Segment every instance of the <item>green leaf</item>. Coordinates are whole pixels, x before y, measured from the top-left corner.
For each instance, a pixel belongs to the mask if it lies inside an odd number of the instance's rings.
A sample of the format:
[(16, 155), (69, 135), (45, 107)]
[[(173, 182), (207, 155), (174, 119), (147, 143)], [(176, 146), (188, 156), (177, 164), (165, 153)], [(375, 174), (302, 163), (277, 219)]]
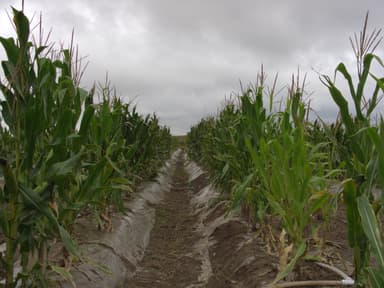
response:
[(368, 135), (375, 146), (375, 148), (378, 152), (380, 156), (380, 158), (384, 160), (384, 143), (383, 143), (377, 130), (378, 129), (374, 127), (370, 127), (366, 129)]
[[(357, 92), (355, 92), (355, 89), (353, 84), (351, 75), (350, 75), (345, 66), (342, 62), (337, 66), (336, 71), (341, 73), (345, 78), (347, 80), (351, 95), (355, 105), (355, 109), (357, 114), (357, 117), (361, 120), (365, 119), (364, 118), (362, 114), (361, 108), (361, 104), (362, 90), (363, 89), (365, 84), (366, 76), (361, 78), (358, 84)], [(363, 75), (365, 75), (364, 72)]]
[(65, 247), (70, 254), (74, 255), (79, 257), (79, 250), (77, 246), (75, 245), (67, 231), (60, 225), (58, 225), (58, 227), (59, 233)]
[(10, 166), (8, 164), (7, 160), (3, 159), (0, 158), (0, 166), (1, 166), (3, 170), (3, 174), (6, 187), (6, 193), (14, 197), (18, 194), (18, 184), (14, 172)]
[(52, 271), (56, 273), (71, 283), (72, 287), (77, 287), (73, 279), (72, 275), (66, 268), (54, 265), (53, 265), (48, 266), (52, 269)]
[(1, 231), (5, 237), (10, 237), (10, 229), (9, 225), (10, 223), (8, 215), (8, 213), (6, 213), (5, 209), (0, 209), (0, 223)]
[(119, 168), (111, 159), (108, 155), (105, 155), (105, 157), (107, 160), (107, 161), (110, 165), (116, 172), (120, 174), (120, 176), (124, 176), (127, 174), (125, 173), (120, 169)]
[(354, 133), (354, 126), (352, 118), (350, 115), (347, 101), (340, 91), (334, 84), (330, 79), (328, 76), (322, 76), (324, 77), (320, 80), (322, 81), (324, 85), (326, 85), (333, 99), (337, 105), (338, 105), (343, 122), (345, 124), (348, 134), (350, 135)]
[(107, 162), (105, 158), (101, 158), (99, 162), (89, 168), (89, 174), (85, 181), (81, 187), (81, 190), (78, 195), (78, 200), (82, 201), (86, 200), (90, 201), (94, 200), (97, 196), (95, 192), (99, 189), (100, 189), (100, 185), (104, 184), (105, 183), (101, 183), (101, 177), (103, 172), (104, 166), (105, 166)]
[(318, 191), (318, 192), (312, 195), (310, 199), (311, 200), (312, 200), (310, 204), (310, 214), (312, 214), (314, 213), (326, 205), (327, 205), (327, 202), (330, 197), (330, 195), (328, 191)]
[(380, 89), (384, 91), (384, 78), (380, 78), (380, 79), (376, 77), (372, 74), (370, 74), (372, 78), (374, 78), (376, 82), (376, 86), (372, 97), (368, 102), (367, 117), (371, 116), (370, 115), (374, 110), (378, 104), (378, 94), (380, 90)]
[(247, 187), (248, 187), (254, 176), (254, 174), (252, 173), (246, 177), (243, 181), (242, 183), (238, 183), (234, 188), (234, 190), (232, 198), (232, 209), (236, 209), (240, 207), (243, 202), (245, 198), (245, 193), (244, 193)]
[(367, 78), (369, 74), (370, 67), (373, 59), (374, 59), (374, 55), (372, 54), (366, 54), (363, 60), (363, 70), (360, 76), (359, 81), (357, 88), (356, 95), (355, 106), (357, 113), (357, 115), (361, 121), (365, 119), (361, 111), (361, 99), (362, 99)]
[(357, 223), (358, 216), (357, 213), (358, 213), (356, 203), (357, 192), (356, 191), (356, 186), (353, 180), (349, 179), (344, 182), (343, 198), (344, 196), (344, 203), (346, 207), (347, 220), (348, 224), (348, 235), (349, 243), (351, 247), (355, 247), (357, 245), (356, 241), (357, 237), (357, 230), (359, 223)]
[(364, 231), (370, 243), (371, 247), (378, 262), (380, 266), (384, 267), (384, 244), (380, 232), (380, 227), (377, 221), (376, 217), (367, 197), (363, 195), (357, 199), (358, 209), (361, 217), (362, 225)]
[(0, 42), (4, 48), (6, 52), (8, 60), (15, 65), (16, 65), (19, 51), (19, 48), (17, 47), (13, 38), (6, 38), (0, 37)]
[(26, 47), (29, 36), (29, 22), (28, 18), (24, 15), (22, 11), (19, 11), (13, 8), (12, 8), (14, 16), (13, 20), (15, 24), (18, 37), (18, 39), (20, 42), (21, 47)]
[(21, 194), (27, 203), (32, 206), (49, 220), (52, 225), (57, 226), (58, 224), (57, 219), (49, 208), (44, 202), (38, 194), (28, 187), (25, 186), (21, 184), (19, 186), (19, 190)]
[(75, 167), (77, 167), (83, 155), (83, 150), (80, 151), (80, 152), (68, 159), (64, 161), (60, 162), (54, 164), (50, 167), (48, 172), (49, 178), (53, 178), (61, 176), (64, 176), (71, 173)]
[(92, 105), (88, 105), (85, 110), (83, 116), (80, 127), (79, 132), (80, 135), (85, 136), (89, 129), (90, 123), (95, 111), (94, 107)]
[(381, 267), (381, 270), (374, 269), (370, 268), (368, 268), (368, 271), (370, 279), (370, 283), (372, 287), (373, 288), (380, 288), (384, 287), (384, 267)]
[(27, 203), (31, 204), (34, 208), (45, 216), (46, 216), (49, 221), (53, 226), (57, 228), (60, 236), (68, 252), (72, 254), (77, 256), (79, 255), (78, 250), (69, 235), (67, 231), (58, 223), (57, 219), (49, 208), (35, 192), (29, 188), (23, 185), (20, 185), (20, 191)]

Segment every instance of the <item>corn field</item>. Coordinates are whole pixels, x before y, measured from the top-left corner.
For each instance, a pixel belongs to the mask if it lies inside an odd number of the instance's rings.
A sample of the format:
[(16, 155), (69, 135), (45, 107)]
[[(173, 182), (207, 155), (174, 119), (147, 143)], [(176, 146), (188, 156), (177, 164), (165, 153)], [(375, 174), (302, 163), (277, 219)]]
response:
[[(384, 70), (383, 62), (374, 52), (380, 41), (380, 32), (366, 33), (367, 18), (363, 30), (356, 42), (352, 42), (357, 61), (357, 84), (344, 64), (340, 63), (335, 70), (335, 74), (345, 80), (349, 91), (340, 90), (333, 78), (323, 75), (319, 78), (328, 89), (330, 96), (339, 110), (339, 116), (334, 123), (326, 123), (320, 119), (312, 120), (308, 117), (311, 108), (305, 97), (305, 81), (301, 82), (299, 76), (293, 77), (286, 96), (278, 102), (275, 95), (276, 79), (271, 86), (267, 86), (263, 70), (258, 76), (256, 84), (244, 88), (225, 103), (218, 115), (205, 118), (192, 127), (188, 135), (188, 147), (190, 158), (199, 163), (208, 171), (212, 180), (225, 198), (229, 199), (232, 209), (240, 209), (250, 222), (259, 223), (266, 229), (272, 221), (278, 221), (281, 227), (281, 242), (285, 244), (280, 260), (279, 273), (275, 280), (275, 284), (288, 275), (298, 262), (315, 258), (309, 253), (322, 225), (326, 226), (338, 207), (345, 205), (349, 244), (353, 252), (355, 270), (354, 274), (357, 287), (384, 287), (384, 263), (383, 214), (384, 194), (377, 195), (375, 191), (384, 189), (384, 120), (380, 117), (378, 121), (373, 119), (384, 90), (384, 74), (374, 75), (371, 68), (373, 63), (378, 64), (382, 74)], [(350, 110), (347, 94), (349, 92), (354, 112)], [(372, 87), (367, 88), (369, 80), (374, 83)], [(372, 91), (368, 98), (367, 91)], [(325, 221), (317, 221), (318, 217)]]
[[(204, 118), (190, 129), (186, 139), (179, 138), (179, 145), (186, 149), (190, 159), (202, 166), (207, 171), (212, 182), (230, 204), (230, 210), (240, 211), (251, 225), (258, 225), (264, 234), (277, 222), (280, 229), (280, 260), (274, 285), (291, 273), (300, 262), (320, 260), (312, 251), (322, 249), (320, 230), (325, 229), (340, 207), (344, 207), (349, 245), (353, 253), (354, 281), (356, 287), (384, 287), (384, 236), (383, 232), (384, 180), (384, 120), (378, 110), (384, 91), (384, 63), (375, 51), (381, 40), (380, 30), (367, 34), (367, 16), (362, 32), (351, 40), (357, 63), (357, 73), (351, 73), (343, 62), (336, 66), (334, 78), (322, 74), (319, 79), (326, 88), (339, 113), (333, 124), (310, 116), (312, 109), (305, 93), (305, 81), (294, 75), (283, 98), (276, 93), (277, 78), (268, 86), (263, 68), (255, 84), (244, 87), (226, 103), (217, 115)], [(126, 103), (116, 95), (108, 82), (88, 91), (80, 87), (78, 64), (73, 46), (53, 52), (53, 47), (32, 41), (30, 22), (23, 12), (13, 9), (13, 22), (16, 33), (15, 38), (0, 38), (6, 57), (0, 64), (5, 79), (0, 79), (0, 241), (0, 287), (50, 287), (55, 275), (68, 279), (72, 262), (82, 261), (83, 255), (74, 235), (75, 222), (84, 214), (92, 215), (100, 230), (110, 231), (112, 227), (111, 214), (116, 211), (124, 212), (124, 202), (143, 182), (154, 178), (169, 157), (174, 144), (169, 128), (160, 125), (156, 115), (141, 115), (132, 103)], [(48, 256), (54, 244), (60, 242), (62, 263), (52, 262)], [(347, 90), (340, 88), (339, 81), (345, 81)], [(379, 66), (378, 71), (373, 72), (373, 65)]]
[[(1, 278), (5, 287), (48, 287), (48, 277), (53, 271), (65, 275), (67, 270), (47, 261), (52, 241), (61, 241), (63, 245), (62, 253), (67, 262), (83, 257), (72, 235), (73, 227), (80, 212), (90, 211), (96, 219), (100, 229), (109, 229), (109, 219), (112, 206), (123, 212), (123, 201), (142, 181), (153, 177), (169, 156), (171, 144), (170, 129), (160, 126), (156, 115), (141, 116), (131, 104), (125, 103), (114, 95), (108, 85), (98, 92), (94, 89), (87, 91), (79, 87), (74, 74), (74, 49), (63, 49), (53, 54), (50, 47), (36, 45), (30, 41), (30, 22), (21, 11), (13, 10), (13, 19), (18, 38), (0, 38), (0, 42), (8, 58), (0, 63), (5, 76), (0, 83), (1, 98), (0, 163), (4, 183), (0, 188), (0, 234), (4, 241), (5, 249), (0, 254)], [(95, 93), (101, 101), (94, 103)]]

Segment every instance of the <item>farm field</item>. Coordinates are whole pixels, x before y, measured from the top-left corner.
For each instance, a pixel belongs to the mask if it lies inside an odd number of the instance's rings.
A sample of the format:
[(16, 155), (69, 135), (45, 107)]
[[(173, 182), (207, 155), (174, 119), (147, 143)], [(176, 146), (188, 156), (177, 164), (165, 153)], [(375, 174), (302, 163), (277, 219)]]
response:
[(351, 39), (357, 70), (352, 73), (342, 62), (335, 67), (335, 73), (344, 83), (345, 88), (328, 75), (320, 75), (320, 81), (326, 88), (338, 112), (337, 118), (331, 123), (309, 117), (311, 102), (305, 96), (305, 79), (295, 74), (289, 86), (277, 95), (277, 78), (268, 86), (262, 66), (254, 84), (245, 86), (224, 103), (217, 114), (202, 118), (185, 136), (172, 136), (169, 128), (161, 125), (156, 114), (140, 115), (135, 106), (122, 100), (108, 82), (95, 86), (88, 91), (80, 87), (81, 74), (73, 42), (68, 49), (51, 47), (32, 42), (30, 22), (22, 11), (12, 9), (15, 38), (0, 37), (0, 43), (6, 54), (6, 59), (0, 62), (4, 76), (0, 82), (0, 285), (6, 287), (255, 287), (273, 288), (294, 287), (384, 287), (383, 191), (384, 185), (384, 122), (380, 109), (384, 88), (384, 63), (375, 52), (381, 41), (381, 30), (367, 31), (368, 14), (361, 32)]

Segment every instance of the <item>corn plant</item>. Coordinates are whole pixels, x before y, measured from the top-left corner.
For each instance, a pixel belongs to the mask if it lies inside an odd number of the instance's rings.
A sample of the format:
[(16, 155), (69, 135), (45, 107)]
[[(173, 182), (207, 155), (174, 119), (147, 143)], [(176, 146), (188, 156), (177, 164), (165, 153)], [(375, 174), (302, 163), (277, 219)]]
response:
[[(376, 261), (374, 265), (369, 265), (366, 269), (368, 273), (369, 281), (370, 286), (376, 288), (384, 286), (384, 243), (382, 226), (380, 214), (384, 204), (384, 194), (382, 193), (384, 185), (384, 123), (381, 119), (380, 128), (372, 127), (365, 130), (365, 131), (371, 140), (375, 148), (375, 153), (373, 158), (374, 166), (369, 172), (375, 175), (369, 175), (372, 180), (376, 175), (381, 189), (381, 195), (372, 195), (370, 200), (367, 195), (364, 194), (357, 199), (357, 203), (359, 214), (361, 218), (362, 226), (369, 243), (369, 249)], [(380, 80), (380, 85), (384, 88)]]
[[(367, 16), (359, 39), (355, 34), (355, 42), (351, 39), (352, 46), (357, 58), (357, 68), (358, 83), (354, 85), (352, 77), (344, 64), (340, 63), (335, 70), (335, 74), (340, 73), (345, 79), (348, 85), (350, 95), (353, 101), (356, 116), (352, 117), (346, 98), (343, 93), (328, 76), (323, 76), (322, 81), (327, 87), (334, 101), (338, 106), (342, 123), (345, 130), (345, 141), (337, 146), (340, 159), (345, 163), (346, 173), (348, 178), (344, 183), (343, 195), (347, 213), (349, 243), (353, 250), (354, 255), (355, 273), (355, 278), (360, 286), (365, 280), (364, 270), (367, 266), (370, 257), (367, 236), (364, 232), (364, 224), (358, 210), (358, 199), (364, 195), (372, 200), (372, 192), (377, 180), (373, 170), (375, 169), (374, 152), (373, 145), (366, 131), (371, 125), (371, 116), (380, 101), (381, 80), (374, 76), (370, 72), (373, 60), (382, 65), (382, 60), (372, 53), (381, 41), (380, 35), (380, 31), (373, 31), (370, 35), (366, 35), (368, 15)], [(365, 99), (366, 94), (365, 89), (367, 85), (370, 74), (376, 82), (371, 99)]]
[[(30, 41), (29, 22), (22, 11), (13, 10), (17, 39), (0, 37), (0, 41), (8, 58), (0, 63), (6, 78), (0, 82), (0, 90), (4, 98), (1, 99), (0, 158), (1, 173), (4, 177), (4, 188), (0, 187), (0, 230), (5, 239), (6, 249), (5, 254), (0, 256), (1, 269), (5, 272), (5, 287), (30, 286), (47, 287), (47, 273), (49, 269), (57, 271), (47, 259), (52, 239), (60, 238), (64, 245), (63, 253), (65, 257), (81, 255), (70, 235), (79, 212), (86, 208), (91, 208), (102, 225), (101, 219), (108, 220), (108, 207), (113, 204), (122, 210), (122, 197), (133, 190), (137, 171), (145, 177), (153, 174), (169, 154), (171, 136), (168, 128), (160, 127), (156, 116), (138, 117), (138, 122), (130, 116), (129, 105), (114, 97), (110, 97), (109, 90), (103, 90), (102, 103), (95, 104), (93, 100), (94, 90), (88, 92), (78, 87), (78, 80), (73, 74), (73, 50), (60, 50), (54, 56), (48, 56), (49, 47), (33, 45)], [(15, 263), (20, 260), (21, 272), (16, 274)], [(127, 128), (135, 132), (127, 137)], [(137, 162), (133, 161), (134, 156), (141, 159)], [(142, 149), (136, 155), (137, 147)], [(143, 141), (150, 138), (153, 142)], [(137, 130), (139, 126), (145, 128)]]
[[(270, 103), (269, 114), (264, 106), (264, 99), (269, 98), (269, 102), (273, 104), (274, 88), (269, 91), (263, 86), (263, 78), (259, 78), (258, 85), (248, 87), (238, 98), (238, 104), (231, 102), (226, 105), (216, 118), (210, 118), (203, 120), (196, 126), (192, 128), (189, 135), (190, 147), (192, 157), (197, 157), (214, 177), (223, 192), (231, 191), (232, 208), (242, 207), (248, 214), (252, 221), (264, 221), (265, 214), (278, 216), (284, 229), (288, 235), (292, 250), (291, 263), (277, 276), (276, 281), (287, 275), (293, 268), (296, 262), (305, 255), (307, 248), (307, 242), (319, 227), (313, 220), (313, 214), (317, 213), (326, 214), (331, 196), (327, 189), (328, 179), (332, 179), (338, 171), (331, 169), (329, 158), (325, 152), (328, 143), (321, 142), (314, 144), (309, 141), (308, 131), (306, 119), (307, 113), (307, 107), (302, 100), (302, 89), (296, 83), (290, 88), (285, 110), (274, 112)], [(317, 140), (325, 138), (322, 134)]]
[(358, 208), (361, 219), (363, 225), (363, 229), (368, 239), (370, 245), (370, 249), (372, 253), (376, 260), (376, 265), (367, 267), (368, 274), (370, 286), (375, 288), (379, 288), (384, 286), (384, 242), (382, 230), (380, 225), (376, 214), (366, 195), (362, 195), (362, 196), (358, 198)]
[(153, 178), (157, 171), (165, 160), (170, 156), (171, 137), (169, 128), (160, 126), (159, 121), (156, 115), (148, 115), (144, 117), (137, 112), (136, 107), (130, 107), (130, 105), (124, 105), (122, 113), (122, 135), (129, 149), (126, 154), (128, 173), (135, 176), (134, 182), (140, 183), (144, 179)]
[[(237, 133), (237, 149), (241, 152), (242, 158), (242, 168), (238, 175), (245, 175), (238, 178), (233, 190), (233, 209), (241, 205), (252, 221), (261, 220), (268, 206), (267, 202), (263, 194), (259, 192), (257, 188), (259, 184), (257, 180), (253, 177), (253, 164), (250, 155), (249, 149), (258, 150), (260, 145), (267, 134), (274, 130), (273, 114), (267, 115), (267, 111), (264, 105), (263, 99), (264, 97), (263, 76), (260, 74), (258, 82), (255, 86), (250, 86), (246, 92), (239, 98), (240, 104), (239, 110), (241, 115)], [(272, 99), (271, 95), (268, 96)]]
[[(14, 149), (11, 153), (1, 155), (1, 166), (4, 174), (5, 186), (1, 193), (2, 212), (0, 218), (2, 232), (6, 239), (6, 249), (5, 256), (0, 260), (5, 272), (6, 287), (14, 287), (20, 279), (24, 285), (29, 285), (28, 273), (35, 271), (36, 264), (31, 261), (31, 254), (39, 251), (38, 271), (37, 278), (42, 279), (47, 265), (47, 238), (53, 234), (59, 234), (67, 250), (73, 254), (77, 253), (73, 244), (67, 232), (59, 222), (54, 208), (57, 199), (53, 192), (56, 178), (69, 173), (78, 166), (83, 152), (79, 151), (70, 153), (61, 148), (72, 132), (70, 126), (77, 121), (76, 115), (80, 115), (80, 105), (71, 110), (65, 104), (71, 96), (79, 100), (85, 95), (82, 90), (74, 88), (65, 61), (58, 60), (54, 62), (40, 56), (45, 47), (33, 49), (29, 40), (29, 22), (22, 12), (13, 10), (15, 24), (17, 35), (17, 42), (12, 38), (0, 38), (0, 42), (4, 48), (8, 58), (2, 65), (6, 81), (1, 82), (0, 87), (5, 99), (1, 101), (1, 118), (7, 127), (2, 129), (2, 139), (9, 137)], [(16, 251), (20, 251), (22, 274), (14, 275), (14, 267), (17, 255)], [(54, 100), (62, 102), (58, 110)], [(54, 154), (55, 148), (66, 154)], [(60, 70), (60, 77), (56, 76), (56, 69)], [(67, 159), (63, 160), (64, 155), (69, 155)]]
[(271, 209), (271, 213), (279, 216), (283, 227), (289, 237), (289, 241), (293, 244), (291, 253), (292, 257), (290, 262), (286, 267), (282, 267), (280, 272), (275, 281), (282, 279), (293, 269), (295, 264), (306, 253), (308, 241), (320, 226), (313, 221), (313, 215), (317, 213), (326, 214), (331, 198), (327, 188), (329, 181), (337, 171), (329, 168), (327, 155), (320, 150), (327, 144), (321, 142), (314, 145), (307, 141), (305, 117), (306, 113), (305, 104), (301, 101), (302, 94), (301, 89), (292, 87), (290, 93), (285, 110), (273, 116), (268, 122), (275, 123), (274, 128), (269, 130), (260, 140), (257, 150), (248, 139), (247, 147), (253, 162), (253, 176), (256, 180), (258, 190), (266, 200)]

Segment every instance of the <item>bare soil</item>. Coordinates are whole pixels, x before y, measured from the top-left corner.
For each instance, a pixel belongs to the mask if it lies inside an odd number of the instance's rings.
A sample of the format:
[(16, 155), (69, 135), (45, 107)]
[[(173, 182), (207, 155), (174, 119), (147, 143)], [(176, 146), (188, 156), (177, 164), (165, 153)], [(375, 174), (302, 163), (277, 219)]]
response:
[(171, 189), (165, 196), (162, 202), (156, 209), (156, 222), (151, 234), (151, 238), (143, 259), (140, 264), (135, 276), (131, 279), (127, 280), (126, 287), (138, 288), (141, 287), (186, 287), (193, 284), (198, 284), (198, 279), (201, 263), (194, 255), (193, 245), (198, 241), (199, 236), (194, 228), (196, 220), (192, 213), (191, 209), (190, 201), (192, 194), (188, 184), (188, 176), (184, 168), (183, 158), (179, 158), (176, 164)]

